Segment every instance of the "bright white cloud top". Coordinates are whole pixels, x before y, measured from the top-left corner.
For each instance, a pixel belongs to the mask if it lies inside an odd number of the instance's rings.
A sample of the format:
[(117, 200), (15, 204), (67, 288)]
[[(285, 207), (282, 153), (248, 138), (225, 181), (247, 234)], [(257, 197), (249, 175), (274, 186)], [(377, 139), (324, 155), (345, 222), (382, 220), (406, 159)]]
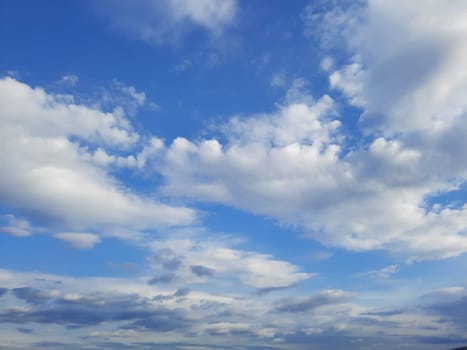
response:
[[(0, 11), (9, 14), (3, 25), (12, 35), (0, 34), (5, 47), (0, 66), (0, 349), (236, 349), (394, 349), (448, 349), (467, 344), (466, 292), (467, 246), (467, 99), (467, 3), (463, 1), (300, 1), (292, 4), (229, 0), (105, 1), (93, 5), (82, 3), (48, 8), (22, 1), (1, 3)], [(19, 31), (19, 16), (34, 14)]]

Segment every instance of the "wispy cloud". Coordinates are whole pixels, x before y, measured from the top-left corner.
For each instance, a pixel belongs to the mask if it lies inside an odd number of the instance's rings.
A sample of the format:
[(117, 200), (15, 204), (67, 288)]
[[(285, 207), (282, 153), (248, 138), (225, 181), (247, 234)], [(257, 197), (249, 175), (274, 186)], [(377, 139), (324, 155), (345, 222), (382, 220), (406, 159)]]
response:
[(215, 37), (221, 36), (227, 26), (232, 24), (236, 17), (237, 7), (236, 0), (169, 0), (155, 1), (149, 0), (127, 1), (114, 1), (104, 0), (97, 5), (99, 9), (108, 15), (112, 25), (115, 29), (123, 33), (154, 44), (176, 43), (192, 31), (201, 30)]

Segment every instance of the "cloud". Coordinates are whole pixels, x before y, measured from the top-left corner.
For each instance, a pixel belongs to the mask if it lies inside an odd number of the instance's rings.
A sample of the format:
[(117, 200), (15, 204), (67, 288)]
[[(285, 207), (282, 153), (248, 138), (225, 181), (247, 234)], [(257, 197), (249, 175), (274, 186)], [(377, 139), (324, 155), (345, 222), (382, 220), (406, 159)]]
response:
[(59, 82), (62, 85), (72, 87), (78, 84), (79, 80), (79, 78), (77, 75), (71, 74), (69, 75), (64, 75)]
[[(463, 233), (467, 226), (463, 208), (424, 208), (425, 198), (431, 194), (453, 185), (447, 174), (435, 174), (432, 169), (441, 157), (436, 156), (424, 146), (411, 145), (401, 140), (376, 137), (365, 147), (348, 150), (345, 136), (340, 131), (341, 124), (336, 118), (334, 100), (326, 94), (318, 99), (306, 95), (294, 85), (283, 103), (271, 114), (255, 115), (245, 118), (232, 117), (225, 125), (219, 127), (221, 137), (194, 141), (178, 137), (160, 154), (164, 156), (157, 169), (165, 176), (164, 193), (174, 196), (190, 197), (203, 201), (222, 203), (277, 219), (288, 224), (299, 225), (312, 237), (327, 245), (339, 246), (353, 250), (386, 249), (404, 258), (421, 259), (445, 258), (467, 252), (467, 240)], [(456, 164), (465, 163), (459, 159)]]
[[(286, 287), (296, 284), (313, 276), (312, 274), (301, 272), (299, 267), (286, 261), (275, 259), (269, 255), (240, 249), (233, 247), (234, 243), (218, 238), (211, 243), (206, 237), (207, 233), (201, 238), (197, 238), (191, 233), (188, 237), (183, 235), (169, 239), (158, 240), (151, 243), (151, 248), (156, 252), (168, 252), (183, 262), (182, 267), (177, 270), (177, 277), (185, 283), (200, 283), (204, 281), (204, 277), (216, 278), (220, 281), (239, 281), (243, 284), (257, 289), (268, 288)], [(161, 276), (156, 276), (155, 284)], [(174, 274), (163, 274), (162, 277), (166, 276)], [(156, 264), (157, 269), (160, 263)]]
[(285, 74), (281, 73), (277, 73), (273, 74), (270, 84), (271, 87), (276, 88), (281, 88), (286, 86), (286, 78)]
[(169, 283), (175, 280), (176, 279), (176, 275), (172, 273), (168, 273), (162, 275), (153, 277), (153, 278), (148, 281), (148, 284), (153, 285)]
[[(453, 257), (467, 252), (467, 206), (437, 203), (430, 205), (427, 199), (458, 190), (466, 180), (467, 166), (463, 153), (467, 146), (463, 93), (465, 62), (462, 41), (467, 32), (461, 14), (465, 4), (455, 1), (445, 8), (436, 2), (430, 2), (425, 11), (419, 11), (420, 3), (370, 1), (353, 6), (346, 2), (336, 8), (320, 7), (306, 10), (318, 11), (319, 19), (310, 30), (327, 31), (330, 38), (340, 36), (346, 46), (350, 62), (341, 63), (336, 59), (333, 66), (328, 65), (331, 94), (343, 93), (348, 99), (347, 104), (358, 106), (362, 111), (358, 126), (367, 134), (356, 142), (342, 126), (339, 100), (325, 94), (317, 98), (306, 93), (306, 80), (297, 78), (273, 112), (246, 116), (233, 116), (210, 138), (191, 140), (180, 137), (165, 146), (156, 168), (164, 177), (163, 192), (167, 195), (225, 204), (250, 212), (274, 218), (280, 222), (300, 228), (306, 235), (328, 246), (337, 246), (356, 251), (385, 250), (403, 260), (407, 261)], [(438, 33), (434, 33), (430, 20), (443, 26)], [(416, 57), (428, 57), (424, 67), (416, 62)], [(336, 22), (339, 29), (326, 27)], [(453, 78), (456, 70), (461, 74)]]
[(200, 277), (211, 277), (215, 272), (215, 270), (201, 265), (193, 265), (190, 267), (192, 272), (197, 276)]
[(328, 290), (322, 292), (318, 294), (313, 295), (307, 298), (295, 298), (287, 299), (281, 302), (279, 306), (277, 306), (276, 311), (281, 312), (297, 313), (298, 312), (308, 312), (315, 309), (323, 306), (336, 304), (348, 302), (351, 298), (351, 294), (347, 292), (340, 290)]
[(177, 72), (183, 72), (192, 67), (193, 63), (190, 59), (185, 59), (179, 63), (175, 65), (174, 65), (173, 69)]
[(353, 105), (364, 106), (365, 111), (360, 120), (360, 125), (368, 131), (381, 131), (388, 135), (402, 132), (420, 130), (427, 132), (443, 129), (456, 121), (463, 112), (465, 104), (463, 98), (467, 88), (467, 70), (463, 64), (467, 56), (467, 52), (461, 43), (467, 39), (464, 17), (466, 6), (463, 1), (451, 1), (448, 6), (436, 1), (412, 1), (408, 3), (401, 1), (386, 2), (377, 0), (370, 0), (363, 6), (342, 6), (320, 12), (322, 17), (334, 19), (337, 10), (343, 20), (336, 26), (342, 28), (339, 33), (335, 32), (336, 24), (335, 19), (317, 26), (312, 24), (312, 17), (305, 21), (316, 31), (326, 33), (332, 37), (341, 39), (340, 46), (347, 49), (350, 57), (350, 63), (345, 64), (330, 75), (331, 87), (341, 90)]
[[(143, 165), (157, 150), (157, 140), (151, 139), (146, 143), (123, 116), (60, 100), (40, 88), (32, 88), (11, 78), (0, 79), (0, 162), (9, 166), (0, 173), (0, 193), (1, 203), (33, 218), (36, 224), (47, 222), (59, 230), (74, 232), (106, 229), (106, 234), (119, 236), (132, 235), (140, 229), (191, 223), (195, 218), (195, 212), (189, 208), (169, 206), (153, 199), (134, 194), (109, 173), (112, 163), (127, 159)], [(106, 155), (137, 147), (141, 142), (143, 148), (140, 153), (126, 157), (112, 155), (109, 163), (95, 161), (99, 154)], [(27, 224), (16, 221), (16, 226), (8, 224), (2, 231), (24, 235), (29, 232)], [(90, 146), (97, 148), (95, 152), (89, 150)]]
[(367, 277), (379, 279), (386, 279), (390, 277), (399, 271), (399, 267), (396, 265), (390, 265), (378, 270), (373, 270), (357, 275), (363, 277)]
[(90, 233), (68, 232), (60, 232), (62, 233), (53, 234), (55, 238), (62, 240), (70, 244), (73, 248), (78, 249), (89, 249), (93, 248), (96, 244), (100, 243), (101, 239), (98, 235)]
[[(8, 334), (8, 339), (17, 339), (17, 346), (26, 345), (24, 336), (17, 338), (17, 324), (34, 330), (28, 335), (27, 343), (48, 341), (80, 344), (84, 346), (95, 345), (98, 338), (102, 347), (117, 348), (119, 344), (151, 343), (153, 347), (157, 344), (176, 344), (181, 338), (186, 339), (184, 346), (201, 347), (208, 343), (215, 347), (236, 346), (247, 349), (252, 342), (258, 346), (294, 344), (298, 347), (330, 345), (330, 339), (355, 345), (359, 349), (362, 342), (354, 343), (349, 339), (364, 338), (374, 349), (378, 342), (410, 342), (417, 349), (431, 337), (440, 337), (450, 333), (453, 338), (461, 338), (465, 332), (465, 318), (462, 314), (465, 291), (462, 287), (432, 292), (409, 305), (383, 312), (379, 309), (353, 303), (361, 297), (347, 291), (337, 290), (322, 290), (310, 295), (303, 294), (303, 290), (295, 290), (296, 295), (285, 299), (229, 287), (216, 292), (206, 292), (206, 288), (188, 280), (189, 287), (174, 288), (168, 285), (161, 289), (156, 285), (146, 285), (144, 278), (77, 278), (34, 273), (0, 270), (0, 281), (16, 294), (16, 298), (2, 298), (2, 308), (0, 312), (0, 323), (4, 324), (1, 335)], [(47, 333), (48, 339), (41, 337), (44, 328), (57, 330), (54, 337)], [(59, 280), (63, 282), (51, 288), (45, 281)], [(153, 332), (157, 332), (157, 339), (153, 339)], [(6, 333), (11, 325), (12, 333)], [(105, 339), (112, 339), (111, 344)]]
[(0, 216), (0, 223), (3, 221), (5, 226), (0, 226), (0, 233), (3, 233), (18, 237), (25, 237), (31, 234), (30, 230), (31, 230), (30, 224), (25, 220), (21, 219), (17, 219), (14, 215), (9, 214)]
[(24, 300), (30, 304), (41, 304), (49, 300), (58, 294), (55, 290), (49, 291), (45, 291), (29, 287), (20, 287), (18, 288), (11, 289), (11, 291), (15, 296), (16, 298)]
[(188, 288), (179, 288), (181, 289), (177, 289), (177, 290), (173, 295), (176, 297), (182, 297), (186, 296), (190, 293), (190, 289)]
[(310, 259), (314, 261), (321, 261), (329, 259), (334, 255), (330, 252), (326, 251), (315, 251), (310, 254)]
[[(123, 109), (129, 116), (133, 117), (137, 114), (138, 110), (148, 102), (145, 93), (137, 90), (134, 86), (126, 84), (118, 80), (113, 79), (109, 87), (100, 89), (100, 92), (94, 104), (98, 106), (100, 109), (113, 111), (120, 114)], [(157, 105), (151, 102), (153, 107), (157, 109)]]
[(112, 25), (115, 29), (128, 35), (148, 42), (158, 44), (173, 43), (178, 41), (192, 31), (201, 30), (213, 37), (219, 37), (229, 25), (234, 22), (237, 10), (237, 0), (165, 0), (157, 1), (149, 0), (127, 1), (115, 1), (107, 0), (99, 3), (98, 8), (109, 17)]
[(182, 261), (180, 259), (176, 258), (172, 258), (165, 261), (164, 261), (162, 265), (165, 270), (174, 271), (178, 270), (181, 266), (182, 265)]
[(441, 317), (440, 322), (449, 322), (454, 326), (462, 330), (467, 330), (467, 316), (464, 311), (467, 306), (467, 290), (463, 287), (452, 287), (450, 288), (446, 288), (431, 292), (425, 295), (421, 298), (422, 306), (424, 309)]
[[(137, 328), (143, 328), (163, 332), (186, 327), (187, 322), (180, 310), (172, 310), (164, 308), (153, 307), (148, 302), (136, 300), (130, 296), (118, 296), (107, 295), (104, 303), (102, 299), (94, 298), (82, 299), (71, 301), (60, 299), (51, 300), (48, 304), (35, 309), (23, 310), (7, 310), (0, 313), (0, 322), (16, 323), (23, 324), (29, 323), (52, 324), (60, 324), (80, 327), (97, 325), (106, 322), (116, 322), (123, 321), (132, 322), (126, 327)], [(28, 302), (36, 303), (43, 300), (36, 298), (36, 291), (33, 295), (31, 300), (30, 290), (27, 290), (26, 295), (21, 297), (27, 298)]]

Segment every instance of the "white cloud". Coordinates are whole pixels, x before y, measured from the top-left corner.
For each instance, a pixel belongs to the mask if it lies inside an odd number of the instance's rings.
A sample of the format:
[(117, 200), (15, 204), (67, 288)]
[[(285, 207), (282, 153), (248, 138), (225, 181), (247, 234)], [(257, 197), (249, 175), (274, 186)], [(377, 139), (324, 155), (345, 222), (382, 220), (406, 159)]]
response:
[(326, 251), (314, 251), (309, 256), (311, 260), (316, 261), (321, 261), (329, 259), (334, 255), (330, 252)]
[(326, 71), (330, 71), (333, 67), (334, 65), (334, 61), (331, 56), (327, 56), (323, 58), (320, 63), (320, 69), (326, 72)]
[(174, 66), (174, 70), (177, 72), (183, 72), (192, 67), (193, 63), (190, 59), (184, 59), (179, 63), (175, 65)]
[(108, 1), (99, 2), (98, 7), (109, 16), (112, 24), (115, 28), (130, 35), (149, 42), (159, 44), (175, 42), (192, 30), (202, 29), (214, 37), (218, 37), (224, 32), (225, 28), (232, 24), (235, 19), (237, 8), (237, 0), (162, 0), (158, 1), (150, 0), (128, 1)]
[(62, 233), (53, 234), (55, 238), (62, 240), (70, 244), (73, 248), (78, 249), (90, 249), (92, 248), (101, 241), (100, 237), (98, 235), (90, 233), (74, 232), (60, 232)]
[[(162, 163), (158, 163), (158, 169), (165, 176), (166, 182), (163, 189), (167, 194), (227, 204), (247, 211), (272, 217), (289, 224), (300, 226), (308, 235), (327, 245), (338, 246), (353, 250), (365, 250), (384, 249), (408, 259), (446, 258), (467, 252), (467, 238), (464, 233), (467, 229), (466, 208), (425, 208), (426, 197), (453, 188), (452, 176), (461, 176), (467, 165), (456, 148), (451, 158), (444, 159), (445, 166), (440, 168), (436, 165), (447, 152), (416, 144), (407, 139), (395, 139), (376, 137), (368, 145), (347, 151), (348, 144), (342, 133), (332, 98), (326, 95), (318, 99), (303, 94), (303, 84), (299, 81), (294, 83), (283, 102), (274, 113), (247, 117), (233, 117), (223, 126), (219, 127), (226, 141), (221, 143), (215, 138), (195, 141), (179, 138), (167, 147)], [(438, 144), (449, 139), (438, 133)]]
[[(105, 229), (106, 234), (135, 236), (133, 232), (143, 229), (155, 228), (167, 225), (181, 225), (191, 223), (195, 217), (194, 211), (187, 208), (167, 205), (150, 198), (138, 196), (122, 186), (109, 172), (105, 155), (142, 146), (143, 150), (133, 156), (117, 156), (115, 162), (129, 162), (133, 160), (135, 166), (142, 166), (157, 150), (157, 140), (149, 139), (146, 143), (123, 116), (57, 99), (40, 88), (32, 88), (11, 78), (0, 79), (0, 163), (6, 165), (0, 175), (0, 196), (2, 204), (29, 214), (39, 214), (42, 219), (50, 222), (59, 229), (75, 231)], [(98, 149), (94, 152), (89, 149), (91, 145)]]
[[(156, 241), (150, 244), (155, 252), (168, 252), (169, 257), (181, 259), (184, 267), (177, 272), (184, 283), (206, 281), (206, 278), (235, 279), (246, 285), (259, 289), (269, 289), (290, 287), (315, 275), (303, 272), (297, 266), (285, 261), (275, 259), (269, 255), (240, 249), (230, 246), (234, 243), (218, 238), (211, 240), (204, 236), (202, 240), (192, 237), (179, 237), (181, 238)], [(210, 273), (208, 275), (193, 273), (192, 266), (201, 267)]]
[(29, 224), (26, 220), (18, 219), (13, 215), (9, 214), (0, 216), (0, 233), (3, 233), (19, 237), (25, 237), (31, 235), (31, 228)]
[(367, 277), (379, 279), (386, 279), (390, 277), (394, 274), (398, 272), (399, 272), (399, 267), (396, 265), (390, 265), (385, 267), (378, 270), (373, 270), (357, 275), (363, 277)]
[[(464, 97), (467, 91), (467, 69), (463, 63), (467, 58), (467, 50), (463, 44), (467, 39), (467, 28), (465, 20), (466, 5), (465, 1), (451, 1), (447, 4), (439, 1), (393, 1), (369, 0), (366, 7), (359, 9), (360, 16), (354, 16), (358, 20), (343, 24), (347, 30), (340, 33), (340, 38), (344, 40), (352, 57), (351, 62), (334, 72), (330, 78), (331, 86), (342, 90), (349, 98), (352, 103), (365, 107), (365, 112), (360, 121), (361, 125), (369, 131), (379, 130), (390, 135), (402, 132), (420, 130), (428, 133), (449, 127), (464, 113), (466, 106)], [(333, 24), (329, 22), (320, 29), (335, 36)], [(356, 8), (350, 8), (341, 12), (347, 16), (353, 16)]]
[(93, 101), (93, 105), (100, 109), (113, 111), (114, 114), (127, 115), (134, 117), (137, 113), (139, 109), (147, 104), (154, 107), (154, 103), (152, 102), (147, 103), (146, 94), (137, 90), (134, 86), (128, 85), (120, 81), (113, 79), (110, 87), (101, 89), (98, 97)]
[(64, 75), (59, 82), (61, 84), (66, 86), (70, 86), (72, 87), (76, 85), (79, 81), (79, 77), (77, 75), (71, 74), (69, 75)]
[(280, 88), (286, 86), (286, 78), (285, 74), (281, 73), (275, 73), (273, 75), (270, 83), (271, 87), (276, 88)]

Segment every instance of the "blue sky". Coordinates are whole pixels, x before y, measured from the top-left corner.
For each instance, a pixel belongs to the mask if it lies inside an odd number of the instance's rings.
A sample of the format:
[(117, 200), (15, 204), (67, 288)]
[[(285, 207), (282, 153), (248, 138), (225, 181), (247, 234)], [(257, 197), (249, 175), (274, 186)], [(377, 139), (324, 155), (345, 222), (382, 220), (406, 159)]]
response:
[(466, 136), (467, 50), (467, 7), (465, 1), (360, 1), (158, 0), (46, 1), (0, 0), (0, 336), (3, 349), (241, 349), (440, 349), (466, 345), (467, 271)]

